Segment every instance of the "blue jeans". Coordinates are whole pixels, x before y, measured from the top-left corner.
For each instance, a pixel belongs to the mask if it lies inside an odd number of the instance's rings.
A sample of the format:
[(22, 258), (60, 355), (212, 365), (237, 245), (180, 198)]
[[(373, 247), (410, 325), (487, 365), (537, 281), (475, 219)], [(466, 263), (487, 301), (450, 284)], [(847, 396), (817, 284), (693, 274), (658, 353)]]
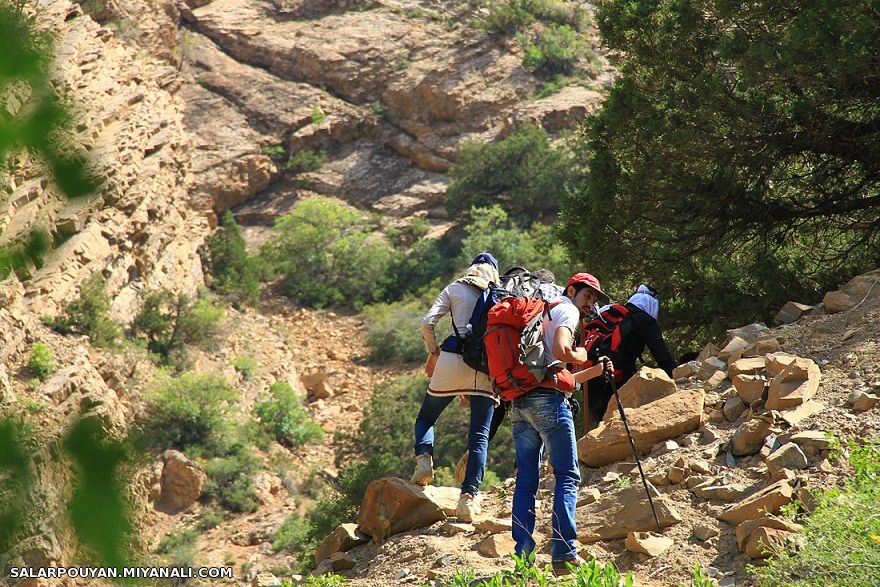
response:
[[(469, 454), (464, 481), (461, 488), (462, 493), (477, 494), (484, 474), (488, 449), (489, 430), (495, 406), (494, 400), (488, 397), (473, 395), (470, 398), (470, 424), (468, 436), (468, 446)], [(438, 397), (426, 394), (415, 423), (415, 454), (433, 454), (434, 436), (434, 425), (441, 414), (455, 396)]]
[(577, 555), (574, 543), (576, 538), (575, 515), (578, 488), (580, 480), (573, 416), (564, 395), (539, 388), (514, 400), (510, 412), (518, 469), (512, 507), (512, 536), (516, 544), (515, 550), (518, 556), (529, 555), (535, 548), (536, 544), (532, 537), (535, 526), (535, 500), (539, 484), (539, 468), (544, 445), (548, 447), (556, 482), (553, 502), (551, 555), (553, 561), (569, 560)]

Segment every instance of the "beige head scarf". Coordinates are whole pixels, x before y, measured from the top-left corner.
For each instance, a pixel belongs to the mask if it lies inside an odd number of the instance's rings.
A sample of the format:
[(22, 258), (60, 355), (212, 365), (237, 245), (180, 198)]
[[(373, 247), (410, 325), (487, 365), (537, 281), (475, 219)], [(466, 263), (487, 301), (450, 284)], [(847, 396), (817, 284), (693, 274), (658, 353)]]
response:
[(470, 266), (465, 275), (456, 281), (469, 284), (484, 290), (488, 288), (490, 284), (499, 284), (500, 278), (497, 270), (491, 265), (487, 263), (479, 263)]

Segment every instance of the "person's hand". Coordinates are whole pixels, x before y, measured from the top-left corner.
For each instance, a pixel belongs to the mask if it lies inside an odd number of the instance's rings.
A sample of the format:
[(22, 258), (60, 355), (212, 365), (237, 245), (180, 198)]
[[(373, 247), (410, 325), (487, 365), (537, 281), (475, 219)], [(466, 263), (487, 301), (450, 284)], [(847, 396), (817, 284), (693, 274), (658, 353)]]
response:
[(598, 360), (603, 366), (603, 373), (608, 374), (608, 373), (613, 374), (614, 370), (614, 366), (612, 361), (609, 357), (605, 356), (601, 356)]
[(430, 379), (433, 375), (433, 374), (437, 361), (439, 357), (439, 353), (431, 353), (427, 358), (425, 365), (425, 373)]

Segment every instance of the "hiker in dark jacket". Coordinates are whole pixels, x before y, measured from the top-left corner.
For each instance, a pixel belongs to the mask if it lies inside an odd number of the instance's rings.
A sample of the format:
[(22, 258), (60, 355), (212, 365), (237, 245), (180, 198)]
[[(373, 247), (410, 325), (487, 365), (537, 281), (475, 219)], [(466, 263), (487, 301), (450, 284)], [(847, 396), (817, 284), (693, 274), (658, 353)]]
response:
[[(671, 377), (676, 363), (663, 338), (657, 319), (659, 311), (659, 301), (655, 290), (647, 285), (641, 284), (625, 305), (628, 310), (631, 327), (621, 342), (619, 350), (611, 355), (615, 364), (622, 372), (622, 380), (618, 383), (618, 387), (622, 385), (638, 371), (636, 363), (647, 347), (659, 367)], [(589, 382), (588, 402), (592, 427), (602, 419), (613, 391), (604, 379), (594, 379)]]

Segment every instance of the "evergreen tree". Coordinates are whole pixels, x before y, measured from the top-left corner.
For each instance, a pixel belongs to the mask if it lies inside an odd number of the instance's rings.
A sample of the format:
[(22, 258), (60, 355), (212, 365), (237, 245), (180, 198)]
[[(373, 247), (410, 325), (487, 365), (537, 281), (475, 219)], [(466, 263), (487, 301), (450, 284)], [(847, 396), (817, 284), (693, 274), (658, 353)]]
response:
[(750, 3), (726, 0), (687, 1), (611, 0), (600, 5), (597, 18), (606, 47), (622, 52), (621, 74), (600, 111), (589, 120), (585, 141), (590, 173), (580, 189), (563, 203), (561, 235), (588, 266), (626, 281), (649, 279), (667, 295), (667, 324), (699, 323), (715, 330), (738, 321), (766, 318), (788, 298), (815, 301), (821, 291), (880, 261), (880, 60), (880, 2), (859, 0), (760, 0)]
[(239, 302), (254, 306), (259, 302), (259, 273), (256, 259), (247, 253), (241, 231), (230, 211), (226, 211), (221, 218), (221, 223), (216, 232), (207, 238), (207, 262), (208, 268), (214, 279), (214, 289), (222, 294), (231, 296)]

